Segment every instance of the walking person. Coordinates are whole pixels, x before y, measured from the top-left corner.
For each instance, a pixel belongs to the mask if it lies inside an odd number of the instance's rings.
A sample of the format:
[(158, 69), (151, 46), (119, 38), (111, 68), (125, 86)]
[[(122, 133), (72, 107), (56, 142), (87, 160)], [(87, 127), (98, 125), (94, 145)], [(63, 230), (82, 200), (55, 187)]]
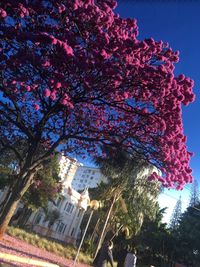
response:
[(93, 262), (93, 266), (98, 267), (107, 267), (107, 263), (109, 262), (111, 266), (112, 267), (114, 266), (113, 261), (113, 256), (112, 252), (113, 246), (113, 242), (111, 241), (107, 241), (100, 249), (96, 257)]
[(124, 267), (136, 267), (137, 256), (136, 255), (136, 250), (134, 249), (130, 250), (129, 250), (126, 256), (124, 264)]
[(123, 246), (119, 246), (121, 247), (117, 250), (116, 255), (117, 267), (124, 267), (124, 264), (126, 256), (128, 252), (128, 251), (127, 247)]

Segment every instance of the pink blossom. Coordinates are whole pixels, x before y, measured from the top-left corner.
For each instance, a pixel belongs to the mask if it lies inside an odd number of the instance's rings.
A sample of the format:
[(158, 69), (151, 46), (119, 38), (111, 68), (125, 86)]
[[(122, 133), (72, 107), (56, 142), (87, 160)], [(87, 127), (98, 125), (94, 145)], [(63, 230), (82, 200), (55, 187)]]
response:
[(4, 9), (0, 8), (0, 17), (3, 18), (7, 17), (7, 13)]
[(49, 89), (45, 89), (44, 91), (44, 95), (45, 97), (49, 97), (51, 95), (51, 91)]
[(61, 102), (61, 104), (66, 105), (68, 104), (68, 100), (66, 99), (62, 99)]
[(58, 8), (58, 13), (61, 13), (66, 10), (66, 8), (64, 4), (61, 4)]
[(20, 15), (22, 17), (24, 17), (24, 15), (28, 16), (29, 15), (29, 11), (25, 8), (23, 4), (20, 3), (19, 6), (21, 12)]
[(72, 47), (66, 44), (67, 43), (62, 43), (62, 47), (64, 52), (65, 52), (67, 56), (73, 56), (74, 55)]
[(42, 64), (43, 65), (41, 66), (48, 67), (52, 64), (49, 63), (51, 62), (47, 60), (43, 62)]
[(57, 99), (56, 98), (56, 94), (53, 90), (53, 92), (51, 92), (50, 98), (53, 100)]
[(57, 44), (58, 40), (56, 38), (52, 38), (51, 41), (52, 44), (55, 45)]
[(73, 6), (73, 10), (77, 10), (78, 8), (79, 7), (77, 3), (74, 3)]
[(69, 101), (68, 106), (70, 109), (74, 109), (74, 106), (72, 102), (70, 102)]
[(107, 59), (111, 56), (103, 49), (102, 48), (101, 55), (104, 59)]
[(28, 92), (31, 91), (31, 87), (28, 85), (27, 84), (26, 89)]
[(186, 77), (182, 74), (178, 76), (179, 80), (183, 81), (185, 78)]
[(41, 107), (37, 104), (34, 104), (34, 108), (35, 110), (39, 110), (40, 108)]
[(50, 44), (57, 44), (58, 41), (57, 40), (53, 35), (49, 34), (46, 32), (42, 32), (36, 36), (36, 40), (43, 43)]
[(123, 95), (126, 100), (127, 98), (128, 100), (129, 96), (128, 92), (124, 92)]
[(190, 151), (187, 152), (189, 156), (194, 156), (194, 152), (188, 152)]
[[(170, 186), (175, 187), (191, 181), (192, 177), (189, 162), (191, 155), (187, 150), (186, 140), (183, 136), (182, 105), (189, 105), (195, 98), (193, 91), (194, 83), (191, 79), (182, 75), (175, 77), (174, 64), (178, 59), (178, 53), (161, 41), (156, 41), (152, 38), (143, 41), (137, 39), (138, 29), (136, 20), (122, 18), (113, 11), (117, 1), (111, 0), (91, 0), (57, 1), (49, 0), (49, 5), (36, 5), (31, 1), (15, 4), (15, 1), (9, 1), (9, 9), (5, 0), (1, 3), (0, 18), (6, 15), (2, 11), (8, 10), (11, 18), (16, 20), (16, 16), (23, 16), (23, 24), (18, 24), (14, 27), (8, 23), (4, 32), (4, 40), (7, 51), (1, 50), (0, 68), (9, 70), (2, 91), (14, 92), (6, 97), (9, 103), (13, 102), (22, 109), (23, 115), (23, 124), (34, 128), (38, 124), (39, 114), (33, 111), (43, 107), (51, 113), (51, 123), (44, 124), (42, 145), (48, 150), (55, 142), (55, 136), (59, 138), (63, 131), (62, 126), (65, 125), (65, 130), (74, 138), (71, 143), (66, 141), (66, 151), (77, 151), (82, 155), (83, 150), (88, 151), (94, 155), (99, 153), (99, 142), (103, 140), (110, 145), (116, 144), (116, 140), (124, 140), (122, 147), (126, 150), (136, 150), (140, 148), (150, 163), (155, 162), (160, 166), (164, 166), (162, 178), (154, 173), (150, 179), (160, 180), (164, 186)], [(85, 134), (77, 141), (76, 131), (79, 127)], [(23, 45), (16, 46), (14, 55), (10, 44), (18, 42)], [(16, 129), (12, 123), (7, 130), (11, 133)], [(5, 21), (0, 19), (1, 27), (5, 28)], [(91, 138), (95, 141), (89, 144), (86, 140)], [(19, 130), (19, 137), (24, 135), (23, 130)], [(25, 33), (24, 25), (29, 29), (29, 33)], [(53, 134), (47, 137), (46, 129)], [(32, 45), (25, 50), (29, 40)], [(16, 77), (16, 69), (22, 70)], [(48, 23), (48, 18), (52, 18), (52, 23)], [(31, 102), (35, 109), (29, 108)], [(48, 96), (52, 101), (46, 101)]]
[(54, 82), (54, 79), (50, 79), (49, 82), (51, 84), (55, 83)]
[(176, 190), (183, 190), (183, 188), (185, 184), (181, 184), (177, 186), (176, 185)]
[(55, 88), (59, 89), (60, 87), (61, 89), (62, 84), (59, 82), (57, 82), (55, 86)]

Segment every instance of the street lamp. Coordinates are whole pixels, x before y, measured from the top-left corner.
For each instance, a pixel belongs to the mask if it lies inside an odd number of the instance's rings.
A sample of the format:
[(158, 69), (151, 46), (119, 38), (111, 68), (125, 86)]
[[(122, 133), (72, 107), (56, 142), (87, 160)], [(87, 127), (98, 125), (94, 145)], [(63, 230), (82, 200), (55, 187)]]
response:
[(89, 218), (87, 222), (87, 224), (85, 228), (84, 232), (79, 245), (77, 253), (75, 258), (73, 266), (74, 265), (75, 265), (77, 261), (80, 251), (81, 247), (85, 237), (86, 233), (92, 217), (94, 211), (98, 209), (100, 206), (100, 202), (96, 200), (91, 200), (88, 206), (91, 208), (91, 212)]

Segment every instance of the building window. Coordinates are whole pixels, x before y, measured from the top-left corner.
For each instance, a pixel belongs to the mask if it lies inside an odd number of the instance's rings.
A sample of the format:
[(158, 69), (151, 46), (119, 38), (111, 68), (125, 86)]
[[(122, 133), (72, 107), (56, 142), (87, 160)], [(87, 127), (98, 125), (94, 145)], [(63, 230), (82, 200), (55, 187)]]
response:
[(42, 216), (41, 214), (38, 214), (35, 220), (35, 224), (39, 224), (40, 220), (41, 220)]
[(74, 205), (72, 205), (70, 213), (72, 213), (74, 208)]
[(66, 229), (67, 225), (65, 225), (63, 230), (62, 233), (64, 233)]
[(94, 177), (92, 176), (90, 178), (92, 181)]
[(64, 209), (65, 211), (67, 206), (68, 206), (68, 202), (66, 202)]
[(67, 225), (63, 224), (65, 223), (59, 222), (57, 225), (56, 232), (61, 233), (59, 234), (64, 233), (65, 230)]
[(72, 213), (73, 209), (74, 209), (74, 205), (71, 203), (67, 202), (64, 208), (64, 210), (68, 213)]

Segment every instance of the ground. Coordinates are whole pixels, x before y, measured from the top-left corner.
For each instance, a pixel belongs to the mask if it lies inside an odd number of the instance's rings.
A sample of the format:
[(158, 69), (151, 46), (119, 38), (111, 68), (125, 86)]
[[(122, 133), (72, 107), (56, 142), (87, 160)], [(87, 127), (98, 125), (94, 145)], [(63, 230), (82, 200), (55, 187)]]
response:
[[(5, 235), (3, 240), (0, 241), (0, 253), (7, 253), (15, 255), (20, 257), (31, 258), (31, 259), (43, 261), (58, 265), (61, 267), (68, 267), (73, 266), (73, 261), (57, 255), (46, 251), (42, 249), (37, 248), (32, 245), (26, 243), (13, 237), (6, 235)], [(31, 265), (29, 264), (12, 262), (11, 266), (22, 267), (35, 267), (35, 265)], [(76, 263), (76, 267), (88, 267), (88, 265), (80, 263)], [(9, 263), (8, 259), (6, 261), (0, 258), (0, 263)]]

